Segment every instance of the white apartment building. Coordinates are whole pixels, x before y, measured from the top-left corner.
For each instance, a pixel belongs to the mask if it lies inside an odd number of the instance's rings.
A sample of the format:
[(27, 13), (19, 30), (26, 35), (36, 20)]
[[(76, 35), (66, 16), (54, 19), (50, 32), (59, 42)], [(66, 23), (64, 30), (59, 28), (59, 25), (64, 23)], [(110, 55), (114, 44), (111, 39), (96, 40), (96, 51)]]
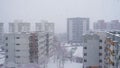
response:
[(30, 23), (21, 21), (17, 21), (17, 20), (13, 22), (10, 22), (9, 25), (9, 32), (30, 32)]
[(49, 22), (45, 21), (41, 21), (40, 23), (36, 23), (35, 25), (36, 27), (36, 31), (41, 31), (50, 32), (54, 33), (54, 23)]
[(4, 23), (0, 23), (0, 45), (4, 44), (3, 43), (3, 39), (4, 27)]
[[(31, 33), (9, 33), (4, 35), (4, 43), (6, 50), (6, 55), (5, 53), (6, 57), (5, 62), (6, 64), (13, 63), (16, 65), (19, 65), (32, 63), (39, 64), (41, 68), (46, 68), (47, 65), (46, 65), (50, 57), (52, 57), (54, 55), (54, 51), (53, 53), (54, 49), (52, 48), (53, 46), (53, 34), (48, 33), (44, 32), (35, 32)], [(14, 66), (12, 67), (16, 67), (16, 68), (18, 67)], [(7, 68), (7, 65), (6, 66)]]
[(29, 36), (31, 35), (27, 34), (22, 34), (8, 33), (10, 34), (5, 34), (4, 37), (4, 43), (6, 51), (6, 55), (5, 53), (6, 57), (5, 61), (6, 65), (8, 63), (23, 64), (26, 64), (30, 62), (29, 59)]
[(68, 18), (67, 21), (67, 38), (68, 42), (73, 43), (81, 43), (82, 41), (82, 35), (86, 34), (87, 32), (88, 34), (89, 28), (89, 18), (83, 18), (77, 17), (75, 18)]
[(84, 41), (83, 46), (84, 44), (83, 51), (83, 68), (102, 68), (101, 62), (102, 64), (102, 57), (101, 59), (102, 54), (101, 50), (102, 48), (103, 47), (99, 44), (103, 41), (99, 39), (101, 38), (96, 34), (87, 34), (83, 36), (83, 43)]

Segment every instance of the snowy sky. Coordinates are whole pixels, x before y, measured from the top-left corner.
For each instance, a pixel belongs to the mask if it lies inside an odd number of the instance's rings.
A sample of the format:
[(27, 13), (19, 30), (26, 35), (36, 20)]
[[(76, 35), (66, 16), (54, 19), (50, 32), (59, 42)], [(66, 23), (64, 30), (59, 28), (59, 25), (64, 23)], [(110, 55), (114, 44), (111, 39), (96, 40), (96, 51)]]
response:
[(47, 20), (55, 23), (55, 32), (58, 33), (66, 32), (66, 19), (72, 17), (89, 17), (91, 22), (89, 23), (91, 23), (99, 19), (105, 19), (109, 21), (109, 20), (118, 19), (120, 20), (120, 1), (118, 0), (0, 0), (0, 22), (2, 22), (6, 23), (11, 22), (17, 19), (20, 20), (31, 22), (31, 23), (38, 22), (41, 20)]

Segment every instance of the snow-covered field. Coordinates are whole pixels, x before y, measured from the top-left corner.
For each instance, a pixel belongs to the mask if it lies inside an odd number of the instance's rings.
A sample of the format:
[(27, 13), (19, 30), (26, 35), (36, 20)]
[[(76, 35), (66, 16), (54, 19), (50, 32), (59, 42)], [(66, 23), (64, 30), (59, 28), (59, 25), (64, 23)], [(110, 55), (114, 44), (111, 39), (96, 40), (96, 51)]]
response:
[[(64, 63), (64, 68), (82, 68), (83, 66), (83, 64), (82, 63), (78, 63), (67, 61)], [(58, 63), (55, 63), (52, 62), (48, 63), (48, 68), (59, 68)]]

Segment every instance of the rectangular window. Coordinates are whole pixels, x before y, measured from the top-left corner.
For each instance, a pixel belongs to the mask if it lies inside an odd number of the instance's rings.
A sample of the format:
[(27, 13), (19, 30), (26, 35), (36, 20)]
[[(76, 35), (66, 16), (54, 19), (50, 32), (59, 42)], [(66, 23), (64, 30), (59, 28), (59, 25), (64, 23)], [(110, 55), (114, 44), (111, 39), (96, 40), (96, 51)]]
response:
[(102, 46), (99, 46), (99, 49), (102, 49)]
[(8, 50), (5, 51), (8, 52)]
[(85, 60), (84, 58), (84, 62), (87, 62), (86, 58)]
[(21, 50), (16, 50), (16, 52), (19, 52)]
[(8, 37), (6, 37), (6, 40), (8, 40)]
[(102, 40), (100, 40), (98, 41), (102, 43)]
[(102, 56), (102, 53), (99, 53), (99, 56)]
[(16, 37), (16, 39), (19, 39), (21, 37)]
[(8, 43), (6, 43), (6, 46), (8, 46)]
[(20, 58), (20, 56), (16, 56), (16, 58)]
[(87, 53), (84, 53), (84, 56), (87, 56)]
[(102, 62), (101, 58), (99, 61), (100, 62)]
[(6, 55), (6, 58), (8, 58), (8, 55)]
[(18, 42), (16, 45), (20, 45)]
[(87, 47), (84, 47), (84, 49), (87, 49)]

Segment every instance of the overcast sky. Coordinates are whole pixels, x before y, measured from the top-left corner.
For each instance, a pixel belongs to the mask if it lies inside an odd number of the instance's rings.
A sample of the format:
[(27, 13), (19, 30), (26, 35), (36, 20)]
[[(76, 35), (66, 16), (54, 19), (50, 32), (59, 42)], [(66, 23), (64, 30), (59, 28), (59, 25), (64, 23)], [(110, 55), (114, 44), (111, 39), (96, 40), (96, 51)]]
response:
[(90, 19), (90, 23), (91, 23), (99, 19), (104, 19), (108, 21), (111, 20), (115, 19), (119, 19), (120, 21), (120, 1), (118, 0), (0, 0), (0, 22), (2, 22), (6, 23), (11, 22), (17, 19), (17, 20), (21, 20), (31, 22), (31, 23), (38, 22), (41, 20), (47, 20), (55, 23), (55, 32), (58, 33), (66, 32), (66, 27), (67, 29), (66, 23), (66, 19), (72, 17), (89, 17)]

